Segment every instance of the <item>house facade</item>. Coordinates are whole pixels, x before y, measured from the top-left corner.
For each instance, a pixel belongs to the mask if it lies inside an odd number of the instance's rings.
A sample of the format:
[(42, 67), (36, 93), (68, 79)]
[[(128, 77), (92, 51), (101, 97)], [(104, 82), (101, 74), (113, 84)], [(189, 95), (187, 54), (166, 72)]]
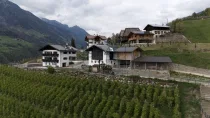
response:
[(146, 30), (148, 32), (149, 32), (154, 34), (154, 38), (157, 38), (161, 36), (161, 35), (165, 35), (166, 33), (170, 33), (170, 27), (169, 26), (165, 26), (161, 25), (163, 26), (159, 25), (153, 25), (149, 24), (143, 29)]
[(121, 66), (125, 66), (129, 67), (130, 66), (132, 61), (137, 58), (141, 56), (141, 49), (137, 47), (120, 47), (118, 48), (106, 45), (93, 45), (86, 50), (87, 51), (90, 53), (88, 65), (92, 66), (95, 65), (103, 64), (117, 67)]
[(97, 36), (93, 35), (87, 35), (85, 38), (85, 40), (88, 44), (87, 48), (93, 45), (102, 45), (106, 43), (105, 41), (108, 39), (104, 36), (96, 35)]
[[(88, 45), (87, 44), (87, 48), (89, 48), (94, 45), (99, 45), (99, 49), (104, 49), (103, 52), (103, 56), (104, 54), (103, 58), (104, 58), (103, 61), (100, 62), (101, 64), (102, 62), (105, 63), (107, 62), (104, 60), (108, 60), (105, 58), (109, 57), (109, 56), (105, 54), (106, 48), (108, 47), (104, 47), (104, 43), (105, 45), (106, 43), (107, 38), (105, 36), (97, 35), (88, 35), (85, 37), (85, 41), (86, 41)], [(88, 63), (88, 65), (100, 64), (99, 63), (99, 59), (94, 58), (92, 56), (93, 54), (97, 54), (97, 52), (90, 50), (89, 52), (88, 50), (88, 60), (89, 58)], [(100, 59), (100, 61), (101, 60), (103, 59)], [(101, 52), (100, 53), (101, 55)]]
[(121, 41), (121, 43), (125, 43), (128, 42), (128, 37), (131, 32), (136, 31), (142, 31), (138, 28), (125, 28), (125, 29), (120, 31), (119, 37)]
[(128, 36), (128, 40), (130, 45), (146, 44), (155, 44), (156, 43), (154, 37), (153, 39), (154, 34), (149, 32), (141, 31), (132, 31)]
[(56, 67), (66, 67), (70, 65), (71, 65), (72, 61), (76, 60), (76, 55), (77, 49), (71, 46), (67, 45), (64, 46), (60, 45), (47, 45), (45, 46), (39, 50), (42, 51), (42, 65), (45, 67), (49, 66)]

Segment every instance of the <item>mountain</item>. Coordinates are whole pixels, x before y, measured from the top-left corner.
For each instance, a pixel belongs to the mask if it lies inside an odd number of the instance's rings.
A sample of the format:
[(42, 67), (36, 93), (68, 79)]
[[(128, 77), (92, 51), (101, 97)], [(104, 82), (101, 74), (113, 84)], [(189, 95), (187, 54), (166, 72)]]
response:
[(71, 34), (74, 39), (76, 39), (76, 43), (77, 47), (82, 47), (86, 46), (86, 42), (84, 42), (85, 36), (89, 34), (83, 29), (76, 25), (76, 26), (71, 27), (67, 26), (69, 25), (63, 24), (55, 20), (49, 20), (45, 18), (42, 18), (42, 20), (49, 24), (54, 26), (59, 29), (62, 29), (64, 32), (64, 30), (68, 32), (70, 34)]
[[(48, 44), (64, 44), (69, 42), (73, 38), (75, 38), (77, 47), (78, 46), (85, 46), (85, 42), (83, 38), (87, 33), (86, 31), (76, 26), (71, 28), (56, 21), (53, 21), (56, 23), (50, 23), (42, 20), (31, 13), (22, 9), (17, 5), (7, 0), (0, 0), (0, 44), (4, 44), (0, 49), (0, 63), (7, 63), (11, 62), (18, 61), (21, 59), (34, 57), (40, 55), (40, 51), (39, 53), (38, 50), (41, 46)], [(63, 27), (61, 26), (65, 26), (65, 28)], [(57, 25), (54, 24), (59, 24)], [(25, 55), (23, 56), (20, 55)]]

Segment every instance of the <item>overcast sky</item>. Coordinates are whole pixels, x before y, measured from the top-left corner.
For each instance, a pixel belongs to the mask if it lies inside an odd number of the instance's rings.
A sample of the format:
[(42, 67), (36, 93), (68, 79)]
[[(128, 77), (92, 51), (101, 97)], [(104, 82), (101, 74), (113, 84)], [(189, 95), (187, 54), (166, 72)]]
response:
[(9, 0), (17, 4), (22, 8), (31, 12), (37, 16), (47, 18), (52, 20), (56, 20), (64, 24), (71, 26), (77, 25), (83, 28), (91, 34), (100, 34), (108, 36), (111, 36), (112, 33), (118, 33), (122, 29), (126, 27), (138, 27), (142, 29), (148, 24), (163, 24), (167, 23), (167, 19), (170, 21), (177, 18), (186, 16), (190, 15), (194, 12), (199, 12), (210, 6), (210, 0)]

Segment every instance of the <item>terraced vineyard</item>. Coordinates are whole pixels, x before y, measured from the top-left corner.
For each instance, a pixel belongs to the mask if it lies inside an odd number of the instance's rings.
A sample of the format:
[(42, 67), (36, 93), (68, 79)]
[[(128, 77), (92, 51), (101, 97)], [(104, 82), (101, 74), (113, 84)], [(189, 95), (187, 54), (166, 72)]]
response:
[(107, 81), (97, 78), (88, 78), (88, 76), (81, 75), (75, 76), (66, 76), (62, 74), (52, 75), (42, 72), (38, 72), (26, 71), (4, 66), (0, 66), (0, 117), (8, 117), (12, 118), (23, 117), (35, 117), (40, 118), (44, 117), (48, 118), (52, 117), (53, 118), (75, 118), (79, 117), (84, 118), (140, 118), (181, 118), (180, 105), (180, 92), (179, 88), (175, 86), (165, 87), (158, 85), (134, 84), (125, 82), (111, 81)]

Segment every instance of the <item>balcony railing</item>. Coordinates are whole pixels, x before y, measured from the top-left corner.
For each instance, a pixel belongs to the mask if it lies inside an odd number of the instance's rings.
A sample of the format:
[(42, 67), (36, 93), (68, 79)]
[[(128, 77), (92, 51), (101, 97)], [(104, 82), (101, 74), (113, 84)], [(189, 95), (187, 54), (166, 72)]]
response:
[(56, 53), (43, 53), (42, 56), (52, 56), (57, 57), (60, 56)]
[(58, 63), (60, 61), (56, 59), (42, 59), (43, 62), (54, 62)]

